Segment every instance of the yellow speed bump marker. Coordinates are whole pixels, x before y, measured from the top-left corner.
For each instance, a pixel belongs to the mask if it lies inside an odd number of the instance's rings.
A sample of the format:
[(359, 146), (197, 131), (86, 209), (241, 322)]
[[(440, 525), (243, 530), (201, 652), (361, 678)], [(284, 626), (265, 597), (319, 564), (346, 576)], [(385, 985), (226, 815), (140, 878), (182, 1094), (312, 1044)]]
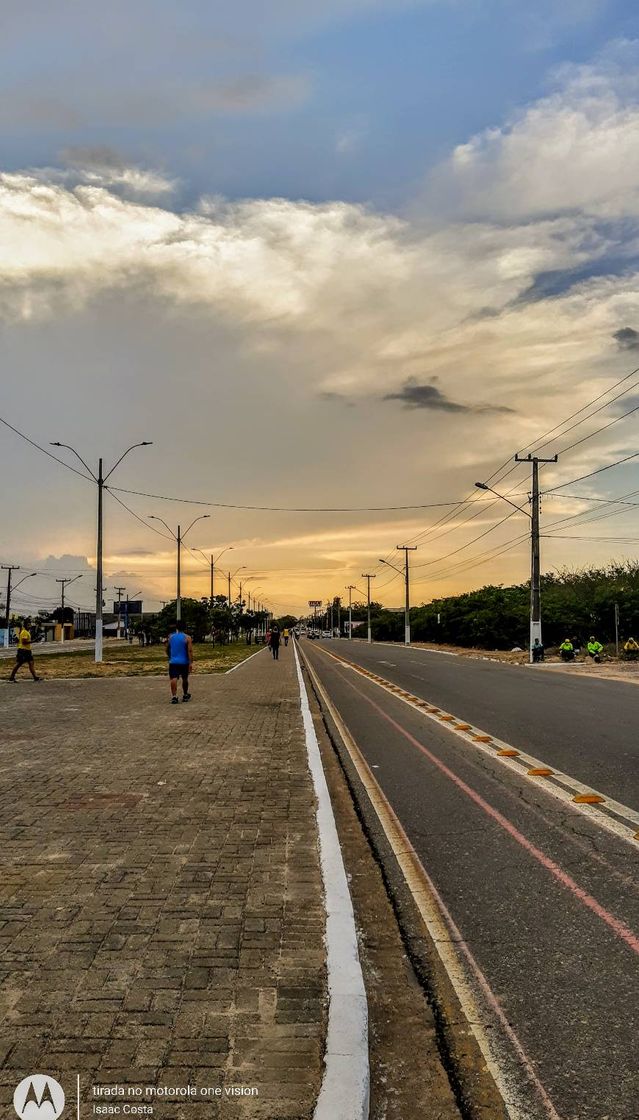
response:
[(546, 777), (554, 774), (553, 770), (547, 767), (535, 767), (528, 769), (527, 773), (531, 776), (542, 776)]
[(520, 752), (513, 748), (505, 748), (497, 750), (497, 754), (500, 756), (505, 757), (515, 757), (519, 756)]
[(488, 743), (492, 742), (492, 736), (486, 735), (480, 735), (482, 734), (473, 736), (473, 741), (478, 742), (484, 743)]
[(471, 725), (470, 725), (466, 723), (458, 723), (455, 725), (455, 729), (461, 731), (467, 731), (471, 729)]
[(595, 804), (604, 803), (606, 799), (602, 796), (594, 793), (575, 794), (572, 799), (574, 803), (583, 804)]
[(439, 717), (441, 721), (449, 722), (453, 722), (455, 719), (455, 717), (451, 715), (440, 715)]

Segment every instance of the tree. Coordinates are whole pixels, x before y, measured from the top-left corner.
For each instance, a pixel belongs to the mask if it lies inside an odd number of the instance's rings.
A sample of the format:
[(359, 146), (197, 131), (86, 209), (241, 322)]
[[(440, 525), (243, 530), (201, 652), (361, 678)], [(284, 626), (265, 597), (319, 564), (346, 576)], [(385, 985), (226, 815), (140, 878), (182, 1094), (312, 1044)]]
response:
[[(190, 598), (181, 598), (181, 611), (182, 621), (185, 631), (197, 642), (202, 642), (210, 630), (209, 613), (209, 607), (200, 601)], [(165, 606), (155, 617), (149, 628), (152, 636), (156, 641), (168, 635), (175, 626), (176, 620), (176, 602), (172, 601)]]

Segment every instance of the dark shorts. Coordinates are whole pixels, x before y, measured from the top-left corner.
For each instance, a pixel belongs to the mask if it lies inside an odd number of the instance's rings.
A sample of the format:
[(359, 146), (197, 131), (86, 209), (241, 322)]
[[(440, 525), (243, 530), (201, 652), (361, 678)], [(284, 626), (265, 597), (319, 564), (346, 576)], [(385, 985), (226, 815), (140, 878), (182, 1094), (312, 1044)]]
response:
[(190, 665), (181, 663), (170, 663), (169, 664), (169, 675), (171, 679), (177, 679), (182, 678), (184, 683), (188, 682), (189, 666)]
[(16, 650), (16, 660), (18, 665), (25, 664), (33, 661), (33, 654), (31, 650), (21, 649)]

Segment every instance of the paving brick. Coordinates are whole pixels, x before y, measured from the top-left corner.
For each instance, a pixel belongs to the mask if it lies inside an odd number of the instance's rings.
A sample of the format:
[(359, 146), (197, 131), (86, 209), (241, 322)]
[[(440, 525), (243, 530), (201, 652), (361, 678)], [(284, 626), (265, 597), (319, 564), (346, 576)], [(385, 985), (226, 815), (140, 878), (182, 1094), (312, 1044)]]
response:
[(265, 653), (230, 676), (195, 677), (193, 703), (176, 709), (168, 705), (165, 679), (44, 682), (33, 690), (26, 681), (4, 698), (4, 725), (27, 728), (31, 740), (4, 743), (0, 790), (0, 1102), (9, 1106), (16, 1081), (45, 1064), (74, 1098), (76, 1073), (81, 1074), (82, 1120), (89, 1120), (91, 1083), (256, 1085), (260, 1098), (156, 1101), (154, 1120), (308, 1120), (320, 1085), (326, 1012), (324, 922), (312, 785), (308, 768), (291, 650), (276, 665)]

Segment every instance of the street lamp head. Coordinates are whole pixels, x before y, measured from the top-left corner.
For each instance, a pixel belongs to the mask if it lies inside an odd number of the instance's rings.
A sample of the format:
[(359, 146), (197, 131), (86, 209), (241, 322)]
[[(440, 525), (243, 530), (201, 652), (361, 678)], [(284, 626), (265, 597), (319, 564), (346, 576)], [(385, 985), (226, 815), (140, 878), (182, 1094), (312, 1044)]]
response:
[(486, 483), (480, 482), (475, 482), (475, 487), (484, 490), (488, 490), (489, 488)]
[(153, 441), (142, 441), (139, 446), (149, 446), (153, 444)]

